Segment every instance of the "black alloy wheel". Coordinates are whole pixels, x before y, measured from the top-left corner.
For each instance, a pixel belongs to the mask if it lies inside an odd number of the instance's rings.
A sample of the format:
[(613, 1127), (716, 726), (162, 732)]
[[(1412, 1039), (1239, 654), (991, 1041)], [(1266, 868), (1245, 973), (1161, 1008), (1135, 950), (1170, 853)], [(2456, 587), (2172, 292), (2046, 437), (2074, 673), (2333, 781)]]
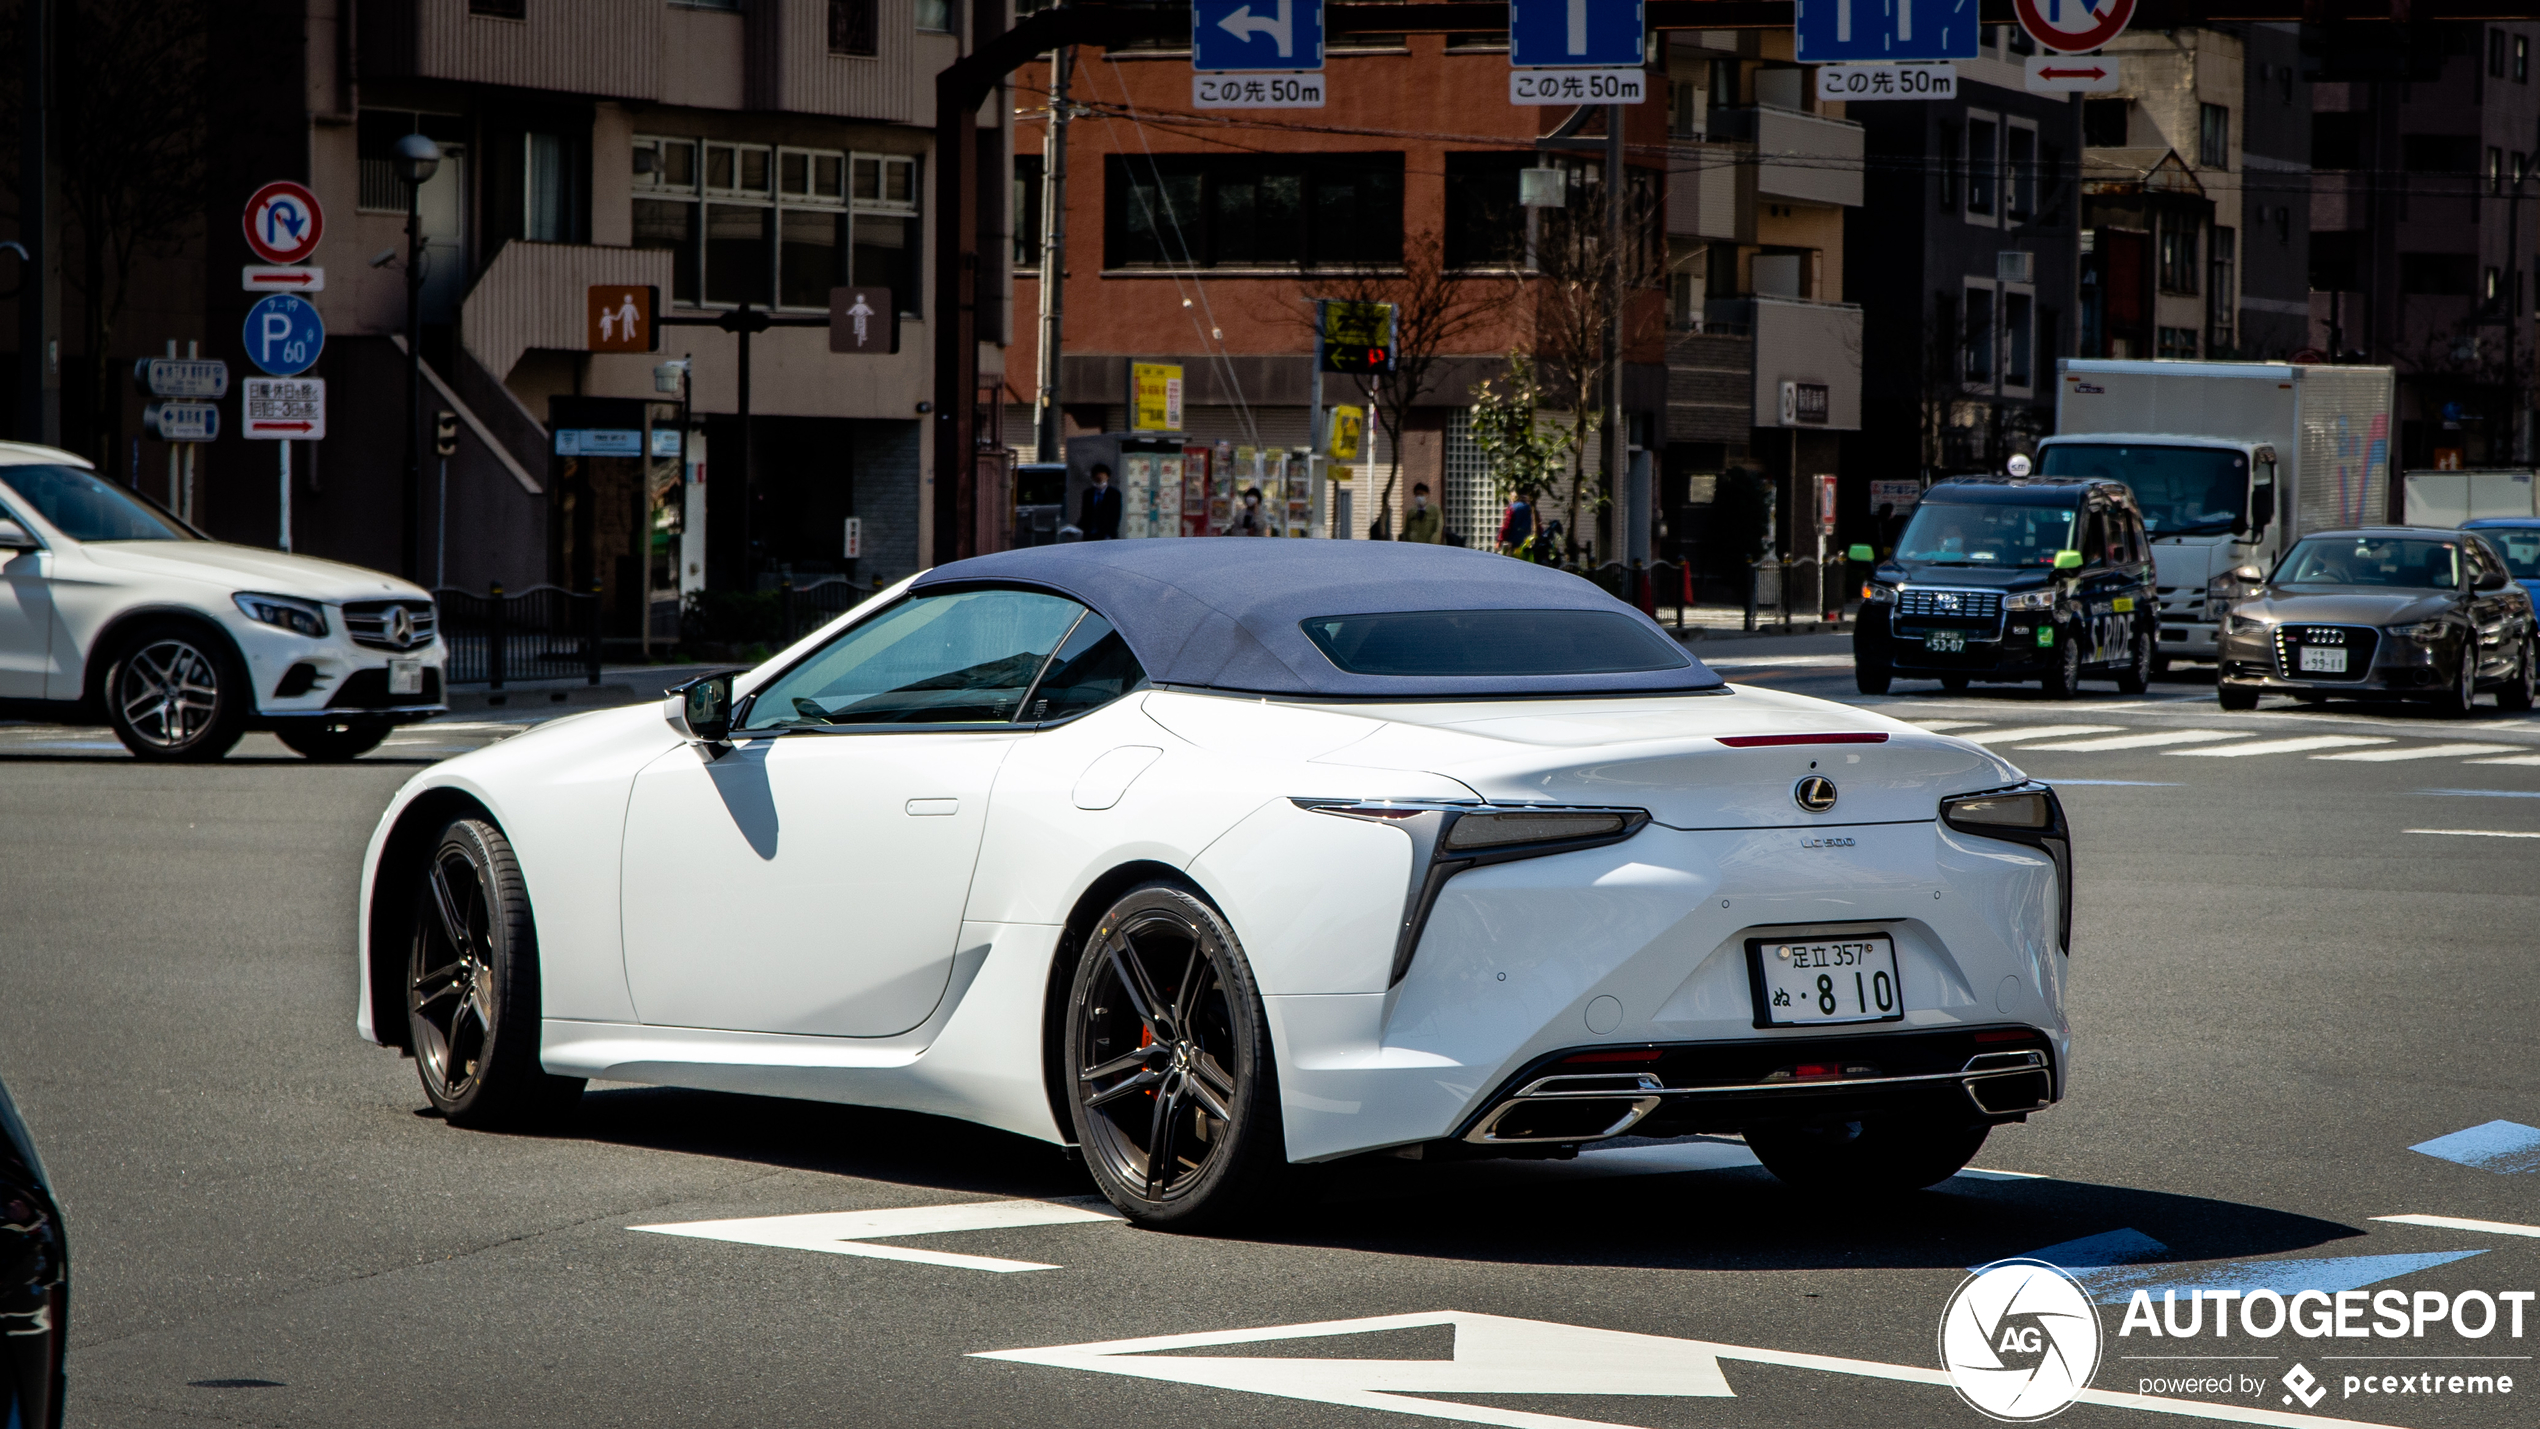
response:
[(1938, 1185), (1965, 1167), (1985, 1142), (1990, 1128), (1982, 1123), (1964, 1124), (1906, 1116), (1889, 1116), (1824, 1126), (1750, 1128), (1744, 1135), (1749, 1148), (1772, 1175), (1797, 1189), (1911, 1191)]
[(218, 760), (234, 746), (244, 731), (249, 699), (246, 674), (224, 643), (200, 627), (180, 622), (161, 622), (142, 627), (125, 640), (105, 674), (103, 695), (109, 724), (120, 741), (140, 760), (159, 762), (192, 762)]
[(534, 925), (516, 859), (504, 835), (487, 821), (462, 818), (444, 827), (416, 881), (406, 988), (409, 1038), (424, 1091), (434, 1107), (452, 1124), (477, 1127), (519, 1127), (547, 1123), (579, 1100), (584, 1081), (545, 1074), (539, 1062), (540, 1007)]
[(2150, 631), (2138, 627), (2133, 635), (2128, 662), (2116, 674), (2116, 684), (2120, 693), (2131, 696), (2146, 694), (2153, 677), (2156, 658), (2154, 637)]
[(2540, 697), (2540, 642), (2527, 636), (2522, 645), (2515, 673), (2495, 694), (2498, 708), (2506, 712), (2528, 712), (2534, 707), (2535, 699)]
[(1233, 934), (1213, 908), (1179, 885), (1156, 881), (1130, 890), (1101, 918), (1082, 946), (1069, 1003), (1064, 1050), (1072, 1125), (1088, 1166), (1106, 1197), (1131, 1220), (1157, 1228), (1192, 1229), (1217, 1224), (1263, 1201), (1286, 1177), (1285, 1145), (1263, 1005)]
[(332, 720), (320, 718), (291, 720), (274, 725), (275, 736), (287, 747), (313, 761), (322, 762), (348, 761), (372, 750), (384, 741), (393, 727), (384, 720)]
[(2078, 694), (2082, 675), (2082, 652), (2077, 631), (2071, 627), (2058, 627), (2055, 663), (2041, 683), (2048, 697), (2059, 699), (2071, 698)]
[(2434, 698), (2437, 712), (2448, 718), (2467, 718), (2473, 714), (2476, 699), (2479, 643), (2475, 628), (2464, 631), (2460, 641), (2460, 652), (2450, 686)]

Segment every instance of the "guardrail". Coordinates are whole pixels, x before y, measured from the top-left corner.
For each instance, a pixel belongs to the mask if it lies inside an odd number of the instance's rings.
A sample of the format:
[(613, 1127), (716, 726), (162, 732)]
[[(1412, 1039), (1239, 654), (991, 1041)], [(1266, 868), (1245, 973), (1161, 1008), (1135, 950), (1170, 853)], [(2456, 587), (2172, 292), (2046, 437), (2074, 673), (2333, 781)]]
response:
[(440, 636), (450, 649), (448, 681), (453, 684), (485, 683), (493, 690), (503, 690), (506, 681), (582, 677), (592, 686), (600, 683), (602, 656), (602, 601), (598, 592), (580, 593), (547, 584), (508, 594), (498, 582), (483, 595), (456, 589), (435, 590)]

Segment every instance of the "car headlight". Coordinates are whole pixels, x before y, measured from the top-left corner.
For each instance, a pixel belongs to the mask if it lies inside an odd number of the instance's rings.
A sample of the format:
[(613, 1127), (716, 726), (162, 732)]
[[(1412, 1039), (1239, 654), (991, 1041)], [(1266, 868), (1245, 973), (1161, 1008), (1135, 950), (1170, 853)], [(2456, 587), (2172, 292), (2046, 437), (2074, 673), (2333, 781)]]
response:
[(322, 607), (314, 603), (282, 596), (256, 593), (239, 593), (233, 596), (237, 607), (252, 620), (284, 629), (309, 638), (322, 638), (328, 633), (328, 624)]
[(1944, 798), (1938, 810), (1941, 821), (1951, 829), (1975, 836), (2024, 844), (2044, 851), (2056, 869), (2059, 901), (2058, 946), (2069, 956), (2072, 918), (2072, 866), (2069, 828), (2059, 801), (2050, 785), (2032, 781), (2015, 786)]
[(1893, 586), (1874, 582), (1865, 582), (1862, 588), (1862, 599), (1868, 603), (1883, 603), (1891, 601), (1895, 598), (1897, 588)]
[(2010, 611), (2038, 611), (2051, 610), (2057, 603), (2058, 593), (2052, 588), (2006, 595), (2003, 601), (2003, 608)]
[(2444, 636), (2450, 627), (2444, 622), (2437, 620), (2384, 628), (2387, 634), (2397, 638), (2424, 641), (2436, 640)]
[(2264, 629), (2266, 622), (2260, 618), (2241, 614), (2237, 610), (2226, 612), (2221, 623), (2226, 634), (2245, 634), (2258, 633)]
[(1473, 867), (1599, 847), (1631, 838), (1652, 820), (1647, 810), (1631, 808), (1474, 805), (1421, 800), (1400, 802), (1297, 798), (1294, 804), (1312, 812), (1389, 824), (1403, 829), (1412, 841), (1412, 877), (1387, 986), (1401, 982), (1439, 894), (1452, 876)]

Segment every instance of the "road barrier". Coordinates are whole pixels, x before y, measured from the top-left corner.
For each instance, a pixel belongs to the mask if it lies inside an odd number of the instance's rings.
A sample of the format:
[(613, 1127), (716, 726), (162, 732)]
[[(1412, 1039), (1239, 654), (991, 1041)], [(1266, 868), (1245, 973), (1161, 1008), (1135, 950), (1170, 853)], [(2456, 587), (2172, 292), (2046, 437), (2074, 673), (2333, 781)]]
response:
[(507, 680), (559, 679), (580, 675), (593, 687), (600, 683), (602, 656), (602, 600), (597, 590), (581, 593), (545, 584), (508, 595), (498, 582), (484, 595), (453, 589), (435, 590), (440, 634), (449, 647), (448, 679), (451, 684), (485, 683), (492, 690), (502, 690)]

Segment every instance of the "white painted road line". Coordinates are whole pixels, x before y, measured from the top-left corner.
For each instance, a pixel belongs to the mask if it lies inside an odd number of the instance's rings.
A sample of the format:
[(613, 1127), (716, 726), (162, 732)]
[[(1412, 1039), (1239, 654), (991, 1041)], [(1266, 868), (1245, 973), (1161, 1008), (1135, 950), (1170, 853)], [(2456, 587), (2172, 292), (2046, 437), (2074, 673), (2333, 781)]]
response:
[(2507, 757), (2471, 759), (2466, 762), (2474, 765), (2540, 767), (2540, 754), (2533, 754)]
[(1975, 743), (1986, 744), (2031, 739), (2102, 733), (2123, 728), (2122, 726), (2088, 725), (2045, 725), (2041, 726), (1991, 730), (1956, 736)]
[(2375, 1221), (2442, 1229), (2479, 1232), (2540, 1239), (2540, 1226), (2535, 1226), (2453, 1217), (2416, 1214), (2373, 1217)]
[(2527, 839), (2540, 839), (2540, 832), (2500, 831), (2489, 830), (2412, 828), (2403, 830), (2404, 833), (2426, 835)]
[(2362, 751), (2339, 754), (2315, 755), (2314, 759), (2363, 762), (2389, 762), (2511, 752), (2520, 746), (2510, 745), (2463, 743), (2446, 743), (2427, 746), (2412, 746), (2395, 749)]
[(2233, 757), (2304, 752), (2321, 749), (2388, 744), (2392, 740), (2382, 737), (2319, 735), (2267, 740), (2216, 747), (2168, 750), (2167, 754), (2174, 757)]
[(1941, 719), (1908, 720), (1908, 722), (1930, 731), (1941, 732), (1955, 729), (1972, 728), (1979, 728), (1990, 722), (1981, 720)]
[(1099, 1196), (1058, 1200), (1008, 1200), (875, 1210), (805, 1214), (631, 1226), (627, 1229), (669, 1235), (1004, 1273), (1062, 1268), (1056, 1265), (871, 1244), (870, 1240), (971, 1231), (1123, 1220)]
[(1742, 656), (1701, 659), (1704, 665), (1716, 669), (1790, 667), (1835, 667), (1850, 668), (1855, 662), (1852, 655), (1815, 654), (1777, 657), (1765, 656)]
[(2248, 738), (2247, 732), (2204, 729), (2187, 729), (2038, 745), (2021, 745), (2022, 750), (2032, 749), (2079, 752), (2094, 752), (2150, 748), (2175, 744), (2207, 743)]

